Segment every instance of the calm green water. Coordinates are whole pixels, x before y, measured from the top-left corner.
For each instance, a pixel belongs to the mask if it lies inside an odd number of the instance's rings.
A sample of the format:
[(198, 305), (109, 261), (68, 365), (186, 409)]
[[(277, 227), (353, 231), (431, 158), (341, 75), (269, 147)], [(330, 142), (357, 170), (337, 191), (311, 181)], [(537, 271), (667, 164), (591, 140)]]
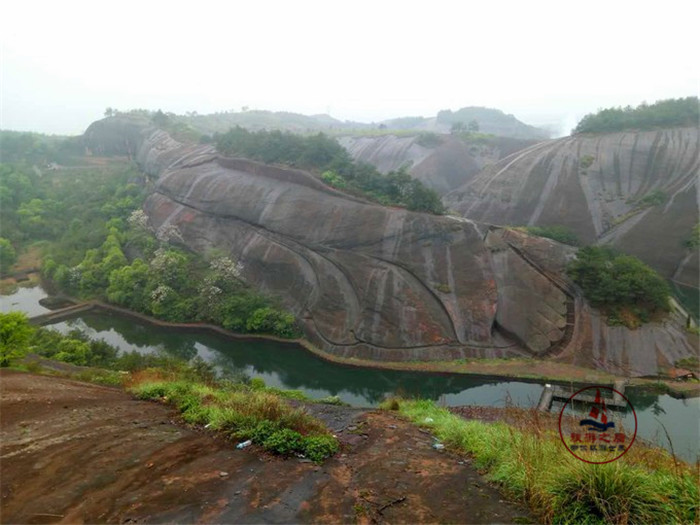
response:
[[(216, 334), (181, 332), (141, 323), (109, 313), (86, 313), (72, 320), (51, 325), (55, 329), (65, 332), (77, 327), (94, 338), (103, 339), (124, 351), (161, 352), (188, 359), (198, 356), (215, 365), (223, 375), (244, 375), (263, 378), (269, 386), (301, 390), (316, 400), (333, 394), (353, 406), (374, 406), (387, 396), (395, 393), (432, 399), (449, 406), (470, 405), (503, 407), (508, 403), (525, 407), (535, 406), (542, 389), (542, 384), (483, 376), (471, 376), (460, 374), (434, 374), (370, 369), (337, 365), (323, 360), (295, 345), (260, 341), (249, 342), (232, 340)], [(671, 436), (676, 454), (693, 462), (698, 455), (700, 411), (700, 398), (683, 400), (638, 389), (628, 389), (626, 393), (637, 412), (639, 438), (668, 447), (662, 424)], [(36, 303), (45, 294), (38, 288), (22, 289), (13, 295), (0, 298), (0, 310), (20, 309), (34, 315), (47, 310)], [(625, 420), (626, 428), (634, 424), (633, 416), (629, 412)]]

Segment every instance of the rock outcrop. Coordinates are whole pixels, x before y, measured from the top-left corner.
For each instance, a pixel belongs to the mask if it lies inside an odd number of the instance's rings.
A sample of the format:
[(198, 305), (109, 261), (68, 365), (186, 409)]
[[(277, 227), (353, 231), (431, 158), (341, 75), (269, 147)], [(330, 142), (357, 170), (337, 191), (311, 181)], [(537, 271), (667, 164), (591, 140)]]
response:
[(428, 135), (402, 136), (388, 135), (376, 137), (340, 137), (339, 141), (356, 161), (372, 164), (383, 173), (405, 167), (410, 174), (441, 195), (457, 188), (466, 183), (483, 168), (516, 151), (531, 145), (536, 141), (501, 137), (491, 137), (476, 141), (471, 141), (448, 135)]
[(486, 168), (459, 188), (443, 197), (448, 207), (473, 220), (502, 225), (564, 225), (574, 231), (583, 243), (611, 243), (622, 251), (639, 257), (666, 277), (697, 288), (699, 271), (697, 252), (690, 252), (684, 245), (698, 219), (698, 176), (700, 169), (700, 134), (697, 127), (662, 130), (574, 136), (536, 144), (513, 154)]
[[(428, 215), (374, 205), (325, 186), (315, 176), (302, 171), (270, 166), (242, 159), (222, 158), (209, 146), (179, 144), (163, 131), (142, 127), (135, 159), (145, 172), (158, 179), (144, 206), (153, 229), (175, 231), (182, 245), (203, 254), (214, 247), (227, 252), (243, 264), (242, 276), (256, 288), (277, 296), (300, 318), (308, 338), (327, 352), (342, 356), (386, 360), (429, 360), (474, 357), (550, 356), (606, 368), (626, 366), (629, 353), (619, 355), (609, 348), (610, 343), (628, 348), (638, 336), (626, 329), (614, 333), (598, 323), (561, 271), (574, 250), (555, 242), (454, 217)], [(103, 120), (85, 133), (96, 151), (131, 150), (133, 140), (114, 139), (115, 132)], [(691, 355), (694, 349), (680, 330), (654, 344), (673, 342), (672, 355)], [(645, 345), (644, 373), (655, 373), (659, 347)], [(589, 345), (594, 343), (601, 361), (594, 361)], [(661, 325), (651, 329), (663, 334), (672, 333)]]

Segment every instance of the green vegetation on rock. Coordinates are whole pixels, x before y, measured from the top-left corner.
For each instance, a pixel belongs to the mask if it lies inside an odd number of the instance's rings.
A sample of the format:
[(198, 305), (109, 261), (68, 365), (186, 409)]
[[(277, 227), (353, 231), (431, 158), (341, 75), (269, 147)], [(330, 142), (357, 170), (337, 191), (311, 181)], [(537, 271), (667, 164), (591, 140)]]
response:
[(579, 241), (575, 233), (567, 227), (559, 225), (552, 226), (531, 226), (524, 228), (530, 234), (551, 239), (568, 245), (577, 246), (579, 245)]
[(689, 236), (684, 243), (687, 248), (697, 250), (700, 246), (700, 222), (698, 222), (692, 229)]
[(655, 206), (663, 204), (666, 200), (667, 196), (665, 192), (657, 189), (648, 193), (638, 201), (638, 204), (643, 207)]
[(607, 314), (609, 324), (623, 324), (631, 328), (648, 321), (653, 314), (669, 311), (670, 290), (668, 284), (651, 268), (635, 257), (616, 253), (608, 247), (593, 246), (580, 249), (575, 260), (568, 265), (567, 273), (583, 290), (584, 294), (593, 306), (600, 308)]
[(273, 164), (281, 164), (314, 171), (320, 174), (323, 181), (332, 186), (370, 199), (385, 205), (403, 206), (410, 210), (439, 214), (444, 213), (444, 208), (437, 193), (430, 189), (401, 169), (384, 175), (371, 165), (354, 163), (348, 152), (334, 139), (321, 133), (310, 136), (303, 136), (281, 131), (265, 131), (251, 132), (240, 127), (236, 127), (223, 134), (215, 135), (217, 149), (227, 155), (245, 157)]
[(585, 116), (572, 131), (573, 134), (584, 133), (599, 133), (629, 130), (645, 130), (665, 127), (682, 126), (697, 126), (700, 118), (700, 108), (698, 97), (688, 97), (684, 98), (661, 100), (649, 105), (644, 103), (634, 108), (630, 106), (604, 109)]

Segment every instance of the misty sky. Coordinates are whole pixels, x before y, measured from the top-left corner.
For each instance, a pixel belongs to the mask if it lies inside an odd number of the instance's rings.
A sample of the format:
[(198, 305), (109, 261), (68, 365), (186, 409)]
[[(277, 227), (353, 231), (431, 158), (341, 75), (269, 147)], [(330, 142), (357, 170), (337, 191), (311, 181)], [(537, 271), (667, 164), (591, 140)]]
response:
[(247, 106), (253, 109), (285, 110), (309, 114), (326, 113), (343, 120), (375, 121), (400, 116), (433, 116), (438, 110), (474, 105), (498, 108), (536, 126), (559, 123), (567, 133), (585, 113), (604, 107), (698, 94), (700, 83), (698, 52), (697, 1), (632, 2), (626, 1), (436, 1), (422, 2), (373, 0), (178, 2), (139, 1), (95, 2), (21, 0), (1, 4), (0, 39), (2, 45), (1, 128), (68, 134), (80, 134), (91, 122), (102, 117), (105, 107), (161, 109), (178, 113), (195, 110), (201, 114)]

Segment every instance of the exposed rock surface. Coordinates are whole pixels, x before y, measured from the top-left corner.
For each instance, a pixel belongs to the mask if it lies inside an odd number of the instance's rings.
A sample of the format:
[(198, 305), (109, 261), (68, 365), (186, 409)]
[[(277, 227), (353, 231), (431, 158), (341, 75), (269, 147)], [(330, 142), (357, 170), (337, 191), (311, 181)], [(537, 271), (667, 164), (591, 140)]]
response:
[[(449, 208), (470, 219), (501, 225), (563, 225), (572, 229), (583, 243), (611, 243), (622, 251), (638, 256), (665, 276), (687, 285), (698, 287), (699, 266), (697, 253), (690, 253), (683, 244), (698, 221), (698, 204), (700, 200), (697, 181), (700, 168), (700, 134), (697, 128), (677, 128), (663, 130), (574, 136), (537, 144), (509, 156), (475, 175), (461, 187), (445, 196), (444, 201)], [(655, 196), (663, 200), (658, 204), (647, 204), (642, 199)]]
[(371, 164), (384, 173), (406, 166), (409, 173), (440, 194), (444, 194), (462, 185), (468, 181), (485, 166), (496, 162), (503, 157), (532, 144), (535, 141), (500, 137), (492, 137), (481, 142), (467, 141), (448, 135), (433, 135), (429, 141), (419, 135), (401, 137), (393, 135), (387, 135), (376, 137), (342, 137), (338, 140), (348, 151), (355, 160)]
[(370, 412), (344, 407), (308, 406), (317, 418), (331, 421), (330, 429), (337, 435), (343, 451), (319, 466), (307, 460), (285, 459), (267, 454), (255, 445), (239, 451), (228, 438), (178, 424), (173, 409), (162, 404), (136, 400), (121, 390), (49, 376), (33, 375), (0, 369), (0, 454), (2, 458), (2, 523), (97, 523), (132, 524), (155, 523), (245, 524), (262, 523), (495, 523), (532, 523), (532, 516), (518, 504), (509, 501), (483, 478), (469, 459), (432, 448), (432, 436), (389, 411)]
[(386, 135), (379, 137), (340, 137), (338, 141), (356, 161), (370, 163), (383, 173), (405, 167), (411, 175), (442, 195), (459, 187), (467, 182), (483, 168), (514, 152), (531, 145), (535, 141), (500, 137), (493, 137), (480, 142), (469, 141), (448, 135), (433, 135), (429, 141), (419, 135), (408, 137), (398, 137), (394, 135)]
[[(596, 320), (561, 271), (573, 251), (555, 242), (452, 217), (441, 217), (378, 206), (344, 194), (326, 186), (310, 173), (217, 156), (210, 146), (180, 145), (161, 130), (142, 128), (136, 160), (145, 172), (158, 177), (156, 187), (144, 205), (152, 226), (158, 230), (177, 228), (182, 244), (203, 254), (213, 247), (224, 250), (243, 263), (243, 277), (259, 289), (278, 296), (302, 320), (307, 337), (325, 351), (341, 356), (388, 360), (432, 360), (468, 357), (553, 356), (606, 368), (625, 367), (630, 355), (619, 349), (634, 345), (639, 335), (626, 329), (613, 330)], [(656, 372), (657, 352), (691, 356), (694, 350), (681, 328), (651, 327), (656, 343), (645, 344), (644, 373)], [(100, 146), (100, 127), (86, 132), (94, 146)], [(106, 140), (113, 141), (113, 131), (107, 132)], [(667, 343), (674, 347), (669, 350), (658, 346)]]

